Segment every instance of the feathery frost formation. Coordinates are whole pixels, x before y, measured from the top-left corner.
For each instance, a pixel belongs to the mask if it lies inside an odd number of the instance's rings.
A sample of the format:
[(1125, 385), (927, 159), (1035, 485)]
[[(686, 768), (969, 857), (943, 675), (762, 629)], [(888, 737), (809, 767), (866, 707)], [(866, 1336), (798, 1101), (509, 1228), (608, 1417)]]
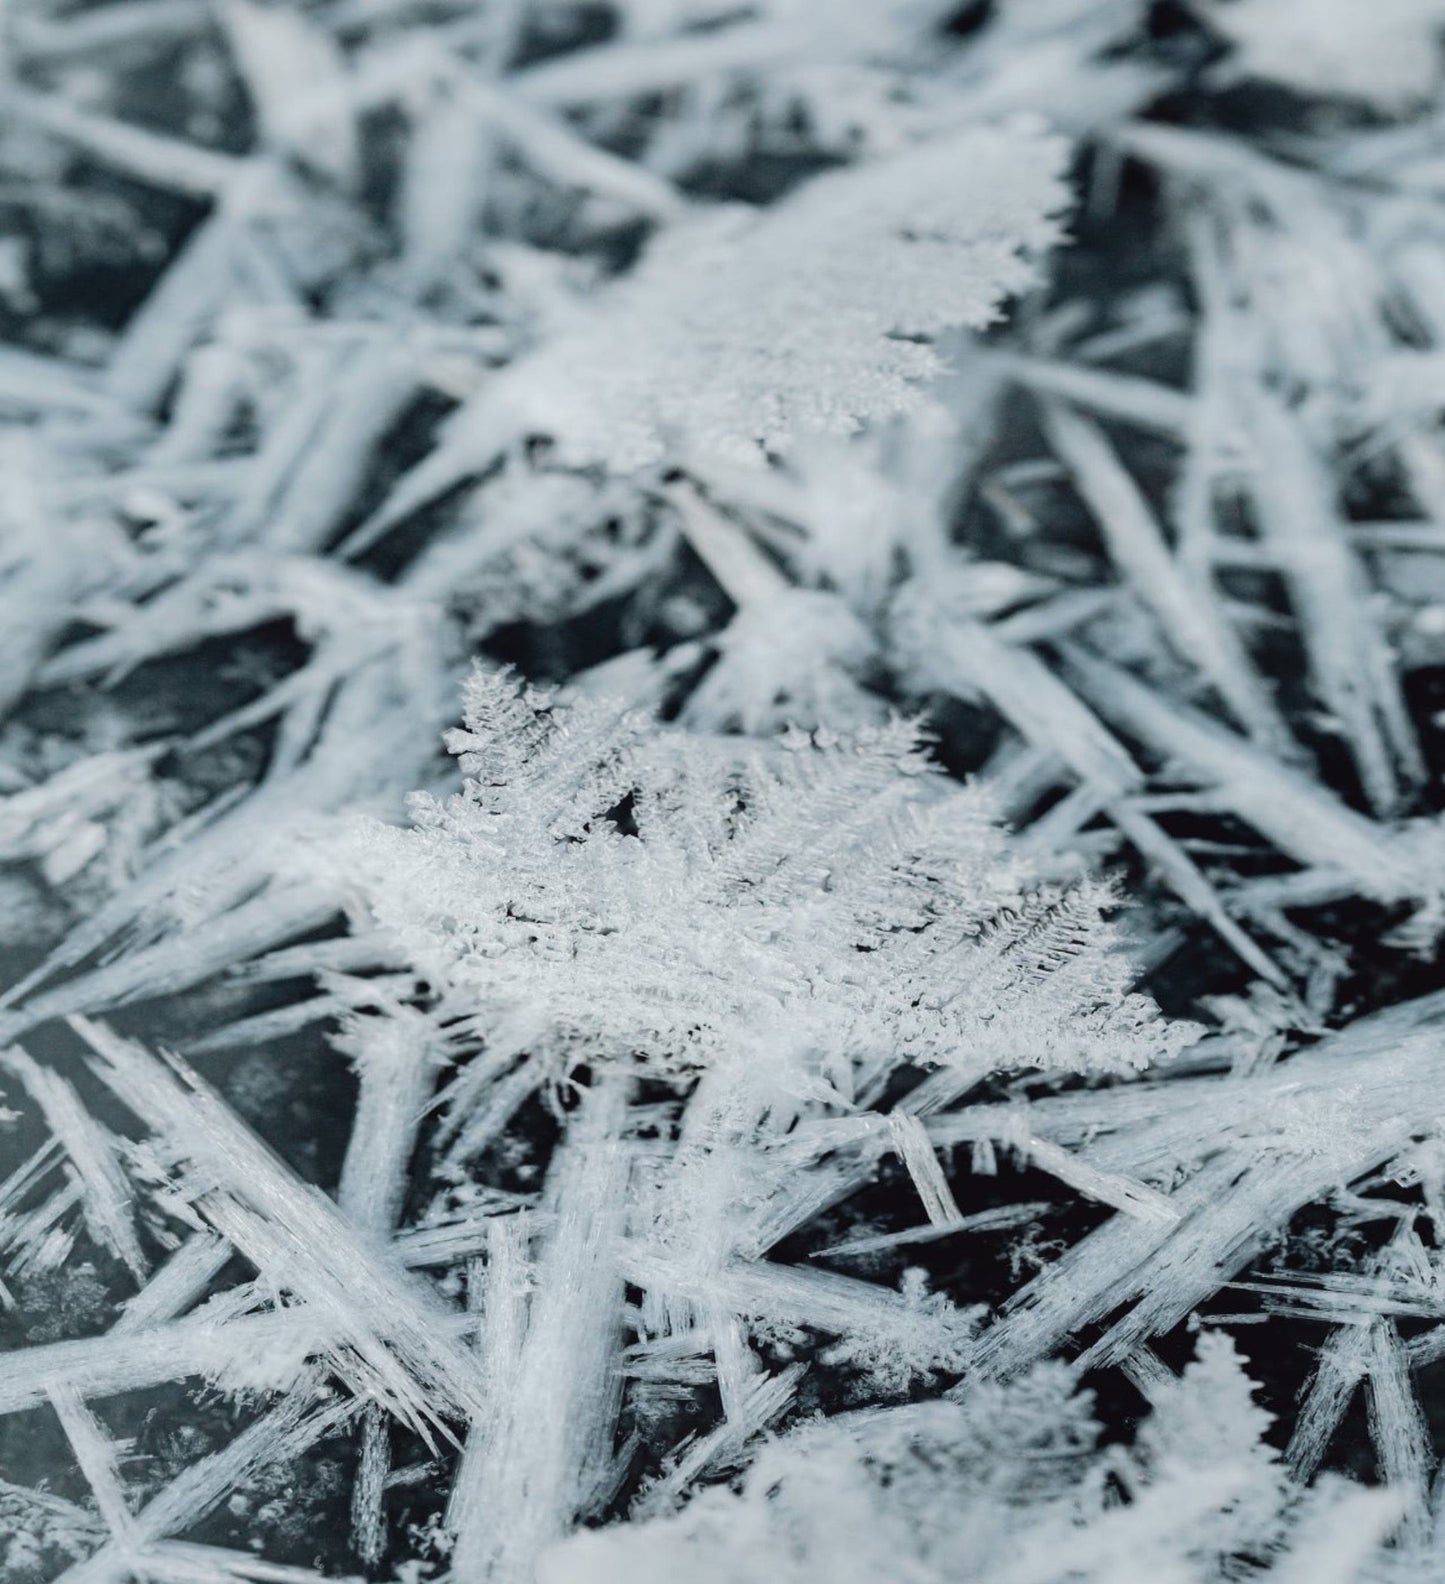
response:
[(565, 460), (621, 470), (695, 457), (747, 462), (787, 450), (798, 434), (852, 432), (864, 418), (890, 415), (920, 401), (917, 385), (942, 367), (929, 339), (945, 329), (989, 324), (1002, 296), (1034, 279), (1029, 260), (1058, 239), (1057, 215), (1068, 195), (1059, 175), (1068, 151), (1063, 139), (972, 127), (855, 169), (820, 176), (762, 216), (728, 211), (672, 228), (609, 298), (481, 393), (449, 426), (449, 442), (474, 466), (487, 460), (482, 447), (506, 436), (502, 426), (549, 435)]
[(343, 1576), (396, 1584), (863, 1584), (1433, 1584), (1445, 1528), (1436, 1391), (1445, 1348), (1444, 992), (1445, 198), (1439, 0), (224, 0), (12, 0), (0, 27), (0, 1584), (303, 1584)]
[(412, 800), (413, 832), (371, 827), (349, 870), (403, 954), (440, 994), (448, 1016), (471, 1020), (485, 1033), (490, 1061), (531, 1057), (543, 1065), (614, 1061), (660, 1071), (752, 1062), (763, 1082), (829, 1078), (852, 1098), (851, 1066), (965, 1067), (977, 1074), (1013, 1065), (1090, 1070), (1140, 1067), (1179, 1040), (1157, 1024), (1147, 998), (1128, 994), (1131, 972), (1100, 916), (1097, 884), (1028, 892), (1028, 876), (987, 823), (978, 795), (947, 780), (924, 758), (912, 729), (899, 722), (840, 742), (822, 731), (763, 745), (700, 739), (629, 717), (602, 698), (565, 707), (485, 671), (469, 681), (467, 729), (448, 738), (468, 776), (463, 793), (442, 803), (424, 793)]

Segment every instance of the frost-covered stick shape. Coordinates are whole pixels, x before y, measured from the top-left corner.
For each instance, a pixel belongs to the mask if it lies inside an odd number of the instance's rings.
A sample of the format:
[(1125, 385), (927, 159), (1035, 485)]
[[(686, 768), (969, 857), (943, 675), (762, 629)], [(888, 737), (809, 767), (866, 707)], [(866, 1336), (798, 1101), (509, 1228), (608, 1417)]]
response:
[[(951, 1084), (957, 1069), (943, 1069), (913, 1088), (888, 1117), (890, 1135), (901, 1118), (928, 1119), (927, 1134), (930, 1149), (949, 1148), (965, 1140), (991, 1157), (995, 1143), (1015, 1150), (1032, 1165), (1087, 1197), (1150, 1223), (1171, 1224), (1180, 1218), (1168, 1198), (1137, 1178), (1103, 1168), (1033, 1132), (1028, 1112), (1015, 1107), (974, 1106), (940, 1115), (987, 1072), (968, 1074), (966, 1082)], [(876, 1130), (878, 1118), (866, 1115), (833, 1123), (814, 1124), (811, 1138), (807, 1123), (779, 1145), (796, 1161), (802, 1161), (864, 1141)], [(865, 1149), (849, 1169), (838, 1168), (839, 1197), (862, 1185), (872, 1173), (871, 1155)], [(927, 1183), (916, 1169), (912, 1174), (926, 1206), (929, 1198)], [(908, 1233), (908, 1242), (921, 1234)]]
[(1418, 1544), (1429, 1538), (1429, 1500), (1434, 1460), (1428, 1426), (1412, 1381), (1410, 1364), (1395, 1324), (1382, 1319), (1371, 1326), (1367, 1386), (1370, 1429), (1383, 1479), (1405, 1502), (1406, 1509), (1400, 1532), (1403, 1538)]
[(821, 177), (761, 216), (735, 213), (669, 229), (631, 276), (614, 286), (588, 320), (536, 350), (492, 381), (448, 423), (440, 447), (403, 479), (384, 506), (347, 544), (354, 555), (418, 507), (482, 469), (513, 440), (534, 432), (553, 437), (564, 460), (627, 471), (694, 454), (756, 464), (807, 432), (849, 433), (863, 421), (920, 405), (917, 383), (938, 372), (938, 357), (918, 337), (990, 322), (1004, 296), (1032, 282), (1031, 257), (1056, 242), (1067, 192), (1060, 176), (1067, 150), (1058, 139), (974, 129), (931, 141), (889, 159)]
[(117, 1448), (73, 1387), (54, 1385), (49, 1388), (48, 1396), (89, 1486), (97, 1507), (110, 1530), (112, 1541), (128, 1561), (134, 1557), (137, 1539), (134, 1520), (127, 1504), (119, 1473)]
[(1238, 722), (1263, 744), (1272, 748), (1291, 742), (1288, 731), (1241, 644), (1219, 611), (1213, 590), (1204, 580), (1191, 578), (1189, 565), (1174, 558), (1141, 491), (1098, 426), (1057, 403), (1044, 403), (1041, 410), (1046, 439), (1067, 467), (1098, 525), (1113, 560), (1143, 603), (1154, 611), (1166, 641), (1196, 665), (1216, 689)]
[(200, 225), (171, 263), (115, 344), (105, 375), (106, 391), (136, 410), (148, 413), (159, 405), (183, 360), (219, 308), (232, 283), (239, 217), (225, 202)]
[[(353, 1016), (332, 1043), (351, 1056), (360, 1076), (360, 1088), (337, 1196), (341, 1211), (357, 1228), (381, 1241), (389, 1240), (399, 1219), (409, 1181), (409, 1168), (435, 1074), (437, 1033), (423, 1015), (407, 1007), (383, 1004), (376, 1016)], [(372, 1404), (363, 1415), (360, 1431), (361, 1446), (352, 1500), (353, 1535), (357, 1552), (370, 1566), (379, 1561), (386, 1544), (382, 1501), (390, 1460), (388, 1429), (381, 1407)]]
[(386, 1478), (390, 1470), (391, 1454), (386, 1417), (381, 1407), (370, 1405), (363, 1414), (359, 1434), (359, 1448), (351, 1501), (352, 1545), (367, 1567), (374, 1567), (384, 1554), (386, 1543), (384, 1502)]
[(1373, 1342), (1372, 1331), (1366, 1327), (1355, 1325), (1335, 1329), (1320, 1350), (1316, 1369), (1295, 1421), (1286, 1453), (1287, 1462), (1298, 1478), (1306, 1480), (1316, 1472), (1353, 1395), (1365, 1374)]
[(725, 1421), (736, 1421), (752, 1398), (761, 1371), (733, 1310), (721, 1298), (721, 1273), (750, 1236), (742, 1183), (768, 1170), (758, 1151), (765, 1121), (775, 1128), (793, 1111), (784, 1096), (770, 1117), (766, 1075), (725, 1063), (704, 1072), (687, 1099), (672, 1157), (636, 1213), (639, 1241), (660, 1251), (662, 1260), (675, 1259), (684, 1270), (683, 1280), (645, 1280), (644, 1330), (674, 1335), (685, 1330), (700, 1331), (710, 1343)]
[(587, 1091), (550, 1168), (544, 1202), (555, 1224), (533, 1259), (533, 1294), (514, 1368), (505, 1375), (489, 1371), (486, 1435), (467, 1474), (468, 1489), (455, 1493), (448, 1519), (457, 1526), (452, 1565), (458, 1576), (486, 1584), (531, 1584), (541, 1550), (562, 1536), (605, 1489), (623, 1387), (620, 1367), (623, 1284), (620, 1251), (631, 1157), (624, 1135), (627, 1113), (625, 1084), (607, 1077)]
[(690, 545), (740, 611), (771, 604), (790, 590), (790, 584), (785, 576), (747, 536), (743, 529), (716, 509), (691, 487), (671, 490), (668, 497), (678, 515), (682, 529)]
[(72, 1164), (83, 1194), (82, 1207), (91, 1236), (125, 1264), (137, 1281), (144, 1281), (147, 1265), (136, 1230), (132, 1190), (120, 1160), (114, 1136), (90, 1114), (73, 1086), (57, 1073), (36, 1063), (24, 1050), (16, 1047), (0, 1053), (0, 1062), (18, 1076), (38, 1104), (47, 1123)]
[(251, 0), (227, 0), (219, 15), (233, 57), (255, 106), (262, 143), (302, 160), (349, 188), (359, 177), (359, 139), (356, 124), (346, 103), (347, 67), (341, 48), (330, 33), (296, 9), (254, 5)]
[(205, 200), (218, 197), (243, 178), (248, 168), (242, 159), (151, 131), (138, 124), (83, 110), (57, 94), (43, 94), (7, 80), (5, 105), (7, 113), (71, 144), (119, 172), (162, 189)]
[(1110, 806), (1109, 815), (1147, 863), (1153, 865), (1177, 896), (1225, 940), (1249, 968), (1270, 984), (1285, 990), (1290, 982), (1286, 973), (1232, 917), (1222, 899), (1181, 845), (1172, 839), (1158, 822), (1127, 799)]
[(445, 1529), (455, 1538), (464, 1521), (472, 1525), (475, 1532), (469, 1544), (483, 1550), (487, 1543), (476, 1527), (487, 1496), (487, 1486), (498, 1477), (489, 1448), (508, 1411), (508, 1383), (514, 1382), (527, 1322), (532, 1273), (529, 1255), (531, 1220), (527, 1214), (492, 1217), (485, 1231), (486, 1262), (473, 1261), (468, 1278), (468, 1308), (481, 1319), (477, 1328), (478, 1363), (484, 1382), (499, 1382), (502, 1390), (486, 1392), (487, 1413), (473, 1418), (452, 1480), (445, 1516)]
[(1424, 776), (1423, 762), (1400, 687), (1395, 658), (1365, 599), (1366, 578), (1345, 534), (1331, 480), (1322, 459), (1313, 453), (1299, 421), (1273, 393), (1260, 388), (1246, 395), (1248, 420), (1257, 452), (1248, 485), (1258, 508), (1262, 539), (1276, 557), (1297, 614), (1312, 677), (1320, 697), (1340, 721), (1371, 804), (1380, 815), (1395, 812), (1400, 800), (1400, 779), (1417, 784)]
[(986, 364), (1043, 398), (1058, 398), (1086, 411), (1174, 441), (1183, 440), (1189, 433), (1196, 416), (1196, 400), (1172, 385), (1095, 366), (1000, 349), (987, 351)]
[(223, 1239), (203, 1230), (191, 1234), (138, 1292), (124, 1303), (110, 1331), (113, 1336), (147, 1329), (182, 1314), (201, 1298), (210, 1284), (234, 1253)]
[[(915, 1381), (962, 1373), (970, 1361), (976, 1313), (918, 1289), (901, 1291), (834, 1272), (760, 1259), (738, 1259), (717, 1270), (688, 1260), (685, 1252), (672, 1258), (639, 1247), (627, 1254), (627, 1275), (645, 1291), (665, 1297), (669, 1308), (685, 1307), (699, 1313), (730, 1313), (767, 1326), (813, 1329), (839, 1339), (824, 1361), (853, 1360), (891, 1390), (903, 1390)], [(738, 1395), (751, 1398), (754, 1380)]]
[(1117, 1175), (1103, 1172), (1051, 1142), (1040, 1138), (1023, 1129), (1017, 1145), (1034, 1166), (1065, 1182), (1085, 1196), (1109, 1205), (1142, 1221), (1170, 1227), (1180, 1219), (1180, 1212), (1166, 1196), (1142, 1183), (1130, 1182)]
[(186, 1541), (163, 1541), (153, 1547), (147, 1559), (147, 1569), (150, 1576), (166, 1584), (281, 1584), (334, 1584), (363, 1584), (358, 1575), (327, 1575), (306, 1567), (258, 1561), (253, 1552)]
[(281, 554), (321, 552), (343, 522), (387, 434), (402, 417), (417, 394), (422, 375), (415, 351), (383, 342), (362, 345), (351, 351), (339, 374), (340, 391), (329, 381), (332, 403), (277, 500), (265, 526), (266, 543)]
[(1176, 767), (1187, 767), (1191, 775), (1215, 791), (1220, 803), (1301, 864), (1341, 873), (1361, 895), (1393, 900), (1426, 899), (1439, 888), (1441, 878), (1426, 871), (1404, 848), (1393, 831), (1352, 810), (1322, 786), (1175, 700), (1166, 700), (1139, 679), (1074, 645), (1067, 650), (1068, 675), (1097, 708)]
[[(0, 859), (7, 861), (38, 861), (52, 880), (64, 880), (79, 871), (60, 859), (81, 835), (104, 830), (100, 821), (128, 801), (146, 795), (151, 767), (159, 754), (148, 748), (98, 753), (79, 759), (54, 775), (0, 799)], [(28, 592), (22, 592), (15, 604), (25, 601)]]
[[(1293, 1057), (1286, 1068), (1249, 1079), (1210, 1082), (1218, 1106), (1240, 1106), (1232, 1117), (1219, 1113), (1204, 1162), (1169, 1197), (1181, 1218), (1170, 1228), (1156, 1228), (1120, 1215), (1089, 1235), (1010, 1299), (999, 1322), (979, 1339), (979, 1365), (1008, 1374), (1051, 1354), (1075, 1331), (1129, 1303), (1134, 1304), (1081, 1358), (1085, 1367), (1119, 1361), (1137, 1344), (1177, 1323), (1259, 1252), (1297, 1210), (1392, 1159), (1430, 1125), (1431, 1074), (1445, 1046), (1445, 998), (1433, 995), (1361, 1019)], [(1196, 1127), (1180, 1133), (1178, 1148), (1153, 1159), (1153, 1171), (1200, 1158)], [(1179, 1101), (1197, 1109), (1204, 1099), (1196, 1088), (1184, 1088)], [(1144, 1125), (1140, 1142), (1147, 1150), (1151, 1131)]]
[(929, 1221), (935, 1226), (946, 1226), (959, 1220), (961, 1213), (933, 1146), (920, 1119), (900, 1109), (890, 1116), (890, 1131), (898, 1153), (918, 1189)]
[(98, 1025), (75, 1019), (72, 1024), (97, 1054), (93, 1066), (104, 1082), (163, 1138), (174, 1159), (192, 1164), (196, 1176), (182, 1179), (184, 1192), (212, 1225), (276, 1283), (306, 1300), (342, 1375), (362, 1383), (391, 1410), (425, 1433), (447, 1413), (474, 1411), (478, 1393), (470, 1358), (453, 1340), (447, 1307), (349, 1224), (326, 1196), (293, 1176), (237, 1116), (191, 1072), (177, 1077), (149, 1052)]
[(268, 892), (179, 937), (167, 939), (78, 976), (0, 1012), (0, 1039), (13, 1039), (54, 1018), (99, 1012), (140, 1000), (171, 994), (199, 983), (252, 957), (315, 929), (337, 917), (338, 901), (315, 884), (306, 882)]
[(474, 106), (479, 116), (541, 171), (560, 183), (622, 203), (647, 220), (674, 223), (687, 215), (691, 204), (667, 179), (640, 163), (625, 159), (578, 135), (567, 120), (551, 115), (501, 84), (472, 77), (457, 77), (456, 94)]
[(0, 346), (0, 396), (23, 412), (48, 417), (86, 413), (116, 419), (114, 404), (102, 393), (96, 390), (92, 372), (78, 363), (11, 345)]
[(926, 577), (908, 582), (896, 597), (892, 612), (892, 633), (895, 652), (915, 687), (935, 688), (963, 697), (983, 695), (1029, 744), (1058, 758), (1106, 803), (1144, 787), (1144, 774), (1096, 714), (1054, 675), (1032, 650), (1012, 645), (969, 611), (966, 565), (931, 569)]
[(327, 1340), (314, 1315), (298, 1309), (219, 1320), (202, 1310), (190, 1317), (145, 1328), (22, 1348), (0, 1354), (0, 1414), (24, 1411), (44, 1403), (51, 1385), (71, 1385), (87, 1399), (134, 1391), (195, 1376), (217, 1379), (255, 1369), (259, 1360), (303, 1360), (311, 1354), (323, 1352)]
[(378, 1013), (353, 1015), (332, 1043), (351, 1058), (360, 1076), (360, 1090), (338, 1191), (340, 1209), (355, 1226), (385, 1242), (397, 1226), (409, 1179), (409, 1167), (440, 1056), (437, 1031), (425, 1016), (408, 1007), (383, 1005)]

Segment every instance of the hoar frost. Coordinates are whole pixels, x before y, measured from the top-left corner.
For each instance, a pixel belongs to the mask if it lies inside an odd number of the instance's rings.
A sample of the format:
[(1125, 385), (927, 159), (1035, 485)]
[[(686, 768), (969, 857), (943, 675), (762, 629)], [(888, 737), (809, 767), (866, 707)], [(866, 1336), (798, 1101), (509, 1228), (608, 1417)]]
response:
[(1034, 886), (989, 821), (984, 798), (951, 785), (923, 756), (914, 728), (901, 722), (848, 739), (799, 732), (757, 747), (669, 732), (602, 699), (565, 706), (499, 673), (477, 672), (467, 686), (467, 727), (448, 739), (468, 776), (464, 792), (448, 800), (412, 799), (413, 831), (371, 826), (349, 866), (379, 920), (431, 981), (445, 1008), (476, 1023), (492, 1056), (617, 1060), (663, 1071), (744, 1059), (766, 1071), (824, 1076), (850, 1094), (854, 1065), (955, 1066), (978, 1076), (1008, 1066), (1125, 1071), (1179, 1048), (1188, 1028), (1160, 1022), (1147, 998), (1129, 993), (1131, 971), (1100, 911), (1112, 898), (1087, 881), (1069, 890)]
[(945, 329), (988, 325), (1004, 297), (1032, 281), (1037, 254), (1059, 239), (1067, 145), (1055, 137), (971, 129), (867, 167), (816, 178), (797, 195), (762, 216), (738, 212), (683, 227), (651, 249), (642, 264), (585, 325), (522, 364), (504, 383), (505, 401), (542, 433), (554, 436), (565, 459), (623, 469), (694, 454), (755, 463), (808, 433), (853, 431), (863, 419), (897, 413), (925, 399), (916, 386), (941, 368), (929, 339)]
[[(605, 1584), (610, 1579), (935, 1584), (1425, 1584), (1445, 1513), (1430, 1394), (1445, 1347), (1444, 995), (1432, 990), (1445, 904), (1436, 697), (1445, 648), (1445, 233), (1440, 204), (1440, 0), (1016, 0), (232, 1), (11, 2), (0, 47), (0, 1416), (0, 1581), (306, 1584), (361, 1569), (380, 1584)], [(467, 726), (439, 746), (463, 686)]]

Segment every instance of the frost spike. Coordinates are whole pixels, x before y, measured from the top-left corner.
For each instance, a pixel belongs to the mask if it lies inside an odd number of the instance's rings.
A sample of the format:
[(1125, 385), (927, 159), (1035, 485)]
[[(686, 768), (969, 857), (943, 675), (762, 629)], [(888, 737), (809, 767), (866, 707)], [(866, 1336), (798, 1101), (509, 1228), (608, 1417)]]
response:
[(1404, 1499), (1407, 1507), (1400, 1534), (1405, 1541), (1423, 1542), (1429, 1535), (1428, 1517), (1431, 1467), (1433, 1460), (1429, 1430), (1413, 1386), (1409, 1361), (1393, 1321), (1379, 1320), (1370, 1329), (1368, 1376), (1369, 1422), (1381, 1472), (1387, 1485)]
[(146, 414), (160, 405), (184, 360), (218, 311), (233, 280), (236, 221), (224, 207), (204, 220), (169, 266), (118, 339), (104, 376), (107, 394)]
[[(465, 1530), (476, 1536), (486, 1521), (486, 1502), (498, 1474), (490, 1459), (490, 1448), (507, 1411), (507, 1392), (514, 1381), (526, 1329), (528, 1296), (531, 1285), (528, 1246), (531, 1228), (526, 1215), (495, 1217), (486, 1226), (485, 1244), (488, 1256), (484, 1266), (473, 1266), (468, 1283), (468, 1307), (480, 1312), (479, 1365), (484, 1382), (496, 1383), (498, 1390), (487, 1392), (487, 1412), (472, 1420), (452, 1484), (445, 1515), (445, 1528), (454, 1538)], [(474, 1538), (467, 1543), (481, 1549), (483, 1542)]]
[(889, 1130), (898, 1153), (915, 1185), (930, 1223), (936, 1228), (958, 1224), (962, 1215), (939, 1163), (934, 1146), (918, 1116), (900, 1110), (889, 1116)]
[(564, 119), (551, 116), (523, 96), (470, 75), (458, 84), (458, 93), (544, 172), (563, 185), (580, 188), (621, 202), (650, 220), (666, 223), (683, 218), (690, 204), (672, 184), (639, 163), (621, 158), (575, 134)]
[(1250, 735), (1277, 752), (1290, 746), (1289, 733), (1233, 631), (1220, 615), (1207, 582), (1193, 582), (1165, 545), (1164, 537), (1143, 495), (1098, 426), (1052, 401), (1040, 405), (1046, 439), (1067, 467), (1101, 531), (1112, 558), (1141, 601), (1156, 613), (1164, 639), (1200, 669)]
[(488, 1372), (487, 1388), (498, 1400), (490, 1432), (468, 1477), (472, 1483), (464, 1508), (452, 1515), (458, 1527), (452, 1567), (480, 1584), (531, 1584), (537, 1556), (581, 1517), (587, 1495), (606, 1484), (621, 1401), (620, 1331), (623, 1285), (617, 1250), (630, 1168), (629, 1151), (623, 1137), (627, 1109), (624, 1083), (604, 1080), (587, 1090), (548, 1174), (544, 1202), (557, 1221), (532, 1260), (534, 1292), (510, 1379)]
[(408, 1182), (408, 1169), (433, 1079), (437, 1057), (435, 1031), (423, 1017), (407, 1008), (385, 1009), (380, 1015), (352, 1017), (335, 1043), (350, 1055), (360, 1075), (360, 1091), (338, 1191), (340, 1209), (358, 1228), (388, 1238), (398, 1221)]
[(87, 112), (52, 94), (46, 96), (7, 81), (5, 111), (75, 145), (98, 160), (139, 181), (196, 198), (207, 199), (221, 197), (247, 167), (243, 160), (152, 132), (137, 125)]
[(202, 1297), (210, 1284), (232, 1257), (233, 1251), (225, 1240), (207, 1232), (192, 1233), (140, 1290), (125, 1302), (111, 1330), (111, 1335), (120, 1336), (152, 1327), (181, 1315)]
[(1387, 639), (1376, 628), (1364, 596), (1366, 581), (1344, 532), (1322, 464), (1311, 451), (1299, 423), (1273, 394), (1257, 387), (1248, 396), (1248, 420), (1258, 453), (1247, 483), (1258, 506), (1263, 540), (1275, 555), (1294, 604), (1315, 688), (1344, 730), (1369, 800), (1379, 814), (1393, 813), (1400, 799), (1396, 765), (1412, 783), (1424, 777), (1423, 763), (1403, 699)]
[(148, 1265), (139, 1243), (134, 1221), (133, 1192), (118, 1158), (113, 1137), (87, 1110), (74, 1087), (57, 1073), (41, 1067), (17, 1045), (0, 1053), (0, 1061), (19, 1077), (42, 1110), (47, 1123), (73, 1165), (83, 1190), (83, 1212), (92, 1237), (125, 1264), (139, 1283), (144, 1280)]
[(278, 553), (320, 552), (343, 522), (385, 436), (404, 414), (418, 392), (419, 374), (415, 352), (383, 341), (354, 349), (340, 367), (340, 394), (333, 389), (331, 405), (275, 505), (266, 530), (267, 543)]
[(725, 516), (694, 488), (682, 486), (667, 491), (667, 498), (677, 515), (686, 539), (729, 598), (742, 611), (788, 592), (792, 588), (786, 577), (757, 546), (740, 524)]
[(219, 1324), (202, 1310), (190, 1317), (136, 1331), (33, 1346), (0, 1354), (0, 1414), (23, 1411), (44, 1402), (51, 1386), (71, 1386), (85, 1398), (114, 1395), (192, 1376), (220, 1377), (229, 1369), (264, 1358), (284, 1357), (286, 1350), (299, 1344), (306, 1353), (323, 1345), (313, 1317), (300, 1310), (239, 1317)]
[(47, 1394), (114, 1541), (123, 1555), (134, 1556), (137, 1537), (135, 1523), (126, 1501), (118, 1472), (116, 1448), (75, 1389), (67, 1385), (54, 1384), (48, 1388)]
[(841, 1258), (933, 1241), (959, 1233), (973, 1231), (991, 1231), (1028, 1223), (1050, 1208), (1047, 1201), (1033, 1201), (998, 1207), (958, 1217), (953, 1221), (910, 1228), (897, 1233), (880, 1233), (846, 1240), (812, 1252), (810, 1258)]
[[(1168, 1197), (1145, 1184), (1131, 1181), (1116, 1174), (1103, 1172), (1055, 1144), (1024, 1131), (1018, 1138), (1017, 1145), (1032, 1164), (1085, 1195), (1146, 1223), (1170, 1227), (1180, 1220), (1181, 1213)], [(1013, 1144), (1014, 1139), (1006, 1134), (1005, 1141)]]
[(1144, 777), (1106, 727), (1031, 651), (1006, 644), (985, 624), (954, 611), (931, 618), (926, 606), (914, 617), (911, 606), (927, 596), (918, 595), (900, 612), (902, 620), (923, 629), (907, 639), (914, 667), (923, 682), (965, 698), (981, 692), (1028, 743), (1063, 760), (1084, 781), (1108, 800), (1142, 788)]
[(1108, 815), (1145, 860), (1155, 866), (1175, 894), (1203, 918), (1254, 972), (1280, 989), (1288, 989), (1291, 983), (1287, 974), (1230, 915), (1225, 904), (1184, 849), (1156, 821), (1138, 808), (1137, 803), (1123, 798), (1109, 806)]
[(319, 894), (314, 886), (302, 885), (248, 902), (190, 932), (180, 942), (166, 941), (80, 975), (0, 1013), (0, 1038), (12, 1038), (54, 1017), (93, 1013), (188, 988), (256, 954), (295, 938), (336, 918), (336, 899)]
[(1325, 789), (1176, 702), (1167, 702), (1129, 673), (1071, 646), (1067, 669), (1096, 707), (1146, 742), (1167, 761), (1187, 766), (1194, 775), (1218, 788), (1229, 809), (1302, 864), (1344, 871), (1363, 895), (1399, 900), (1419, 896), (1430, 881), (1398, 848), (1390, 832), (1339, 802)]
[(989, 364), (1039, 395), (1059, 398), (1109, 418), (1177, 441), (1187, 435), (1194, 420), (1195, 404), (1190, 394), (1156, 382), (1086, 365), (1000, 352), (988, 353)]
[(368, 1568), (374, 1568), (384, 1553), (386, 1542), (384, 1499), (386, 1479), (390, 1464), (390, 1448), (387, 1421), (381, 1410), (373, 1406), (363, 1412), (360, 1429), (360, 1449), (351, 1500), (351, 1519), (354, 1548)]
[(252, 99), (266, 141), (301, 158), (346, 187), (357, 180), (359, 155), (357, 129), (346, 102), (347, 70), (344, 56), (331, 35), (300, 11), (254, 4), (249, 0), (225, 0), (218, 10), (235, 59)]

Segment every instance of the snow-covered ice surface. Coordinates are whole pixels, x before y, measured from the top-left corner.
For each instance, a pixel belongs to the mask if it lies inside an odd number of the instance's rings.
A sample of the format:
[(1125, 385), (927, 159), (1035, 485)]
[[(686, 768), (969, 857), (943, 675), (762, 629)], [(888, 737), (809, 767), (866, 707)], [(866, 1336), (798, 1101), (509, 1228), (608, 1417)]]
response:
[(393, 1584), (1438, 1584), (1445, 1563), (1445, 3), (1427, 0), (15, 0), (0, 11), (0, 1584), (295, 1584), (346, 1576)]

